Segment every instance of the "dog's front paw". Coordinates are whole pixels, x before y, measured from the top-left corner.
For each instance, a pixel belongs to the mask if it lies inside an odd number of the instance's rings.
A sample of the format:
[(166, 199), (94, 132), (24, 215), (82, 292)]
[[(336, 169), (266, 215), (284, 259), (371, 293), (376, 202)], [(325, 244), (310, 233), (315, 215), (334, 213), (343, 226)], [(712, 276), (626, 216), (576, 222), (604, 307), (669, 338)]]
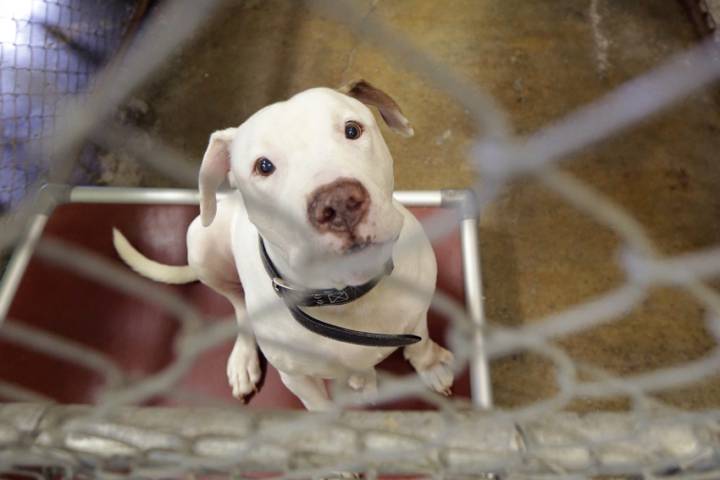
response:
[(229, 383), (232, 389), (232, 395), (236, 398), (243, 399), (252, 393), (257, 392), (257, 385), (260, 381), (262, 374), (257, 351), (254, 345), (238, 338), (235, 343), (227, 364), (227, 374)]
[(417, 370), (421, 378), (426, 385), (434, 391), (446, 396), (451, 395), (451, 389), (454, 378), (452, 367), (454, 360), (454, 355), (449, 351), (436, 345), (435, 353), (436, 357), (433, 362), (426, 368)]

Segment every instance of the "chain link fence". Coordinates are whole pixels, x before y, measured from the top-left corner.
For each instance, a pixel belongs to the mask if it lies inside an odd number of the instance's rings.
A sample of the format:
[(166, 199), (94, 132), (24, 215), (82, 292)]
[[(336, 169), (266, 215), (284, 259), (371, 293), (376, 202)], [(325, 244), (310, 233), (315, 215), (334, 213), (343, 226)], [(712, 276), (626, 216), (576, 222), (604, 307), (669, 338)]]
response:
[[(682, 288), (707, 309), (706, 329), (716, 342), (720, 333), (720, 294), (707, 282), (720, 272), (720, 252), (717, 247), (673, 257), (662, 257), (642, 225), (617, 203), (558, 167), (558, 162), (650, 116), (720, 77), (720, 60), (714, 43), (706, 43), (683, 53), (560, 120), (525, 137), (515, 136), (499, 105), (479, 87), (458, 76), (380, 21), (367, 17), (351, 2), (313, 0), (308, 5), (344, 24), (464, 105), (484, 134), (476, 139), (470, 160), (478, 172), (472, 214), (481, 213), (511, 180), (530, 175), (621, 238), (619, 264), (625, 273), (625, 283), (589, 301), (514, 329), (482, 323), (475, 313), (438, 290), (432, 307), (451, 320), (448, 337), (459, 369), (518, 352), (533, 352), (553, 363), (557, 395), (517, 409), (480, 409), (467, 399), (434, 395), (414, 376), (380, 375), (379, 400), (418, 396), (437, 409), (425, 412), (345, 411), (363, 402), (338, 386), (334, 393), (338, 409), (324, 413), (256, 411), (222, 405), (193, 408), (137, 407), (163, 393), (176, 391), (178, 381), (204, 352), (238, 334), (233, 320), (212, 322), (185, 299), (69, 243), (39, 237), (48, 216), (58, 202), (78, 201), (79, 192), (60, 185), (72, 182), (79, 146), (89, 139), (108, 146), (121, 145), (179, 183), (194, 185), (196, 175), (170, 146), (149, 142), (132, 143), (134, 130), (108, 122), (99, 133), (96, 128), (149, 74), (209, 16), (218, 1), (179, 0), (164, 3), (143, 29), (121, 62), (108, 64), (95, 77), (95, 86), (79, 103), (66, 102), (51, 111), (32, 109), (32, 94), (3, 91), (2, 119), (10, 118), (3, 141), (3, 175), (25, 175), (24, 182), (3, 181), (2, 201), (13, 208), (2, 220), (0, 247), (18, 246), (7, 273), (19, 276), (32, 253), (86, 277), (164, 308), (180, 320), (173, 346), (174, 362), (143, 379), (129, 376), (106, 354), (9, 319), (0, 325), (0, 337), (66, 362), (84, 365), (104, 379), (95, 406), (54, 405), (41, 395), (12, 383), (0, 382), (0, 395), (19, 401), (0, 405), (0, 475), (21, 478), (165, 478), (173, 476), (311, 478), (354, 472), (373, 478), (383, 474), (410, 474), (428, 478), (578, 478), (605, 477), (711, 479), (720, 476), (720, 411), (682, 412), (661, 403), (653, 394), (672, 388), (676, 389), (715, 374), (720, 366), (720, 353), (716, 347), (703, 358), (644, 373), (622, 377), (573, 360), (553, 340), (615, 321), (641, 302), (655, 285)], [(619, 395), (631, 399), (629, 412), (576, 415), (562, 411), (575, 398), (605, 398)], [(441, 211), (423, 222), (428, 235), (435, 240), (458, 226), (456, 211)], [(20, 78), (23, 65), (4, 62), (8, 51), (20, 52), (22, 21), (14, 20), (11, 46), (3, 42), (3, 78)], [(43, 169), (23, 158), (43, 158), (52, 151), (52, 187), (33, 188)], [(64, 120), (53, 124), (53, 136), (32, 134), (32, 116)], [(66, 68), (76, 73), (78, 86), (89, 78), (87, 67)], [(6, 310), (12, 298), (5, 282), (0, 301)], [(283, 307), (279, 302), (266, 307), (256, 320)], [(288, 344), (283, 347), (299, 355), (318, 355)], [(42, 76), (56, 71), (47, 63), (40, 63)], [(71, 8), (69, 2), (38, 2)], [(54, 35), (46, 24), (41, 38)], [(414, 285), (403, 285), (410, 296)]]
[[(47, 162), (42, 162), (43, 152), (38, 150), (41, 143), (52, 136), (57, 125), (61, 102), (92, 87), (93, 75), (120, 46), (131, 25), (136, 6), (132, 2), (116, 1), (89, 1), (73, 0), (39, 1), (5, 1), (0, 8), (0, 54), (2, 93), (0, 104), (0, 116), (2, 120), (2, 155), (0, 163), (0, 204), (3, 209), (9, 209), (18, 203), (28, 192), (28, 186), (49, 172)], [(75, 181), (91, 181), (91, 177), (76, 169)]]

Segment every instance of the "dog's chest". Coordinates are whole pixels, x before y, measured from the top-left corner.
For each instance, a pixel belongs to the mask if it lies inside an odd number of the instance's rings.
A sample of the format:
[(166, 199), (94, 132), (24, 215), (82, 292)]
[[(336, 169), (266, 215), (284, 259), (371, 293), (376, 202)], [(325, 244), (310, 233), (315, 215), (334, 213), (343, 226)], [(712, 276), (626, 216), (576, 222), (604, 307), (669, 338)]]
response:
[[(390, 354), (395, 348), (361, 346), (341, 342), (321, 336), (306, 329), (297, 322), (283, 305), (276, 306), (270, 314), (265, 307), (278, 301), (273, 290), (263, 288), (263, 292), (247, 303), (248, 311), (254, 319), (253, 328), (259, 345), (270, 362), (277, 368), (288, 373), (297, 373), (329, 377), (335, 377), (350, 369), (366, 370), (372, 368)], [(419, 321), (424, 321), (424, 306), (395, 294), (395, 289), (381, 283), (364, 297), (348, 305), (306, 308), (307, 313), (325, 322), (353, 329), (381, 333), (413, 333)]]

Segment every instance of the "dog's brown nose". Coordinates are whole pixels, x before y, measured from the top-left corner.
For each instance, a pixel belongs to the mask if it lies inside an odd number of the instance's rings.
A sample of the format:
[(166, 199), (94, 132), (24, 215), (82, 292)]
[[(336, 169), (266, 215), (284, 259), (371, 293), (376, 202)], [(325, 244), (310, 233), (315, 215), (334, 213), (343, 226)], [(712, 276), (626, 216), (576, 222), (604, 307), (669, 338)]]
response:
[(364, 186), (356, 180), (350, 179), (340, 179), (316, 189), (310, 196), (308, 207), (308, 216), (311, 223), (316, 229), (322, 232), (327, 231), (342, 234), (352, 234), (355, 228), (365, 217), (368, 211), (370, 202), (369, 195)]

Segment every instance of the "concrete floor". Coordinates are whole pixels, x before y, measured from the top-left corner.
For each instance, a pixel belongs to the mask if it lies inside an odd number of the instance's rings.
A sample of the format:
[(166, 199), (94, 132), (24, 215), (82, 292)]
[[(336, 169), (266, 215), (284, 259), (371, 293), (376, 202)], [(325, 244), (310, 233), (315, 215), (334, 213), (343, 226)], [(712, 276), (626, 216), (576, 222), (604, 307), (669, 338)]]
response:
[[(238, 124), (260, 107), (316, 85), (336, 86), (360, 76), (392, 93), (414, 125), (417, 136), (406, 140), (387, 131), (386, 137), (395, 160), (398, 189), (432, 189), (468, 186), (474, 178), (465, 152), (477, 129), (462, 107), (430, 83), (404, 69), (400, 63), (297, 1), (231, 2), (136, 95), (149, 103), (152, 121), (149, 130), (199, 162), (210, 131)], [(451, 68), (489, 91), (507, 111), (517, 133), (529, 133), (594, 99), (696, 41), (680, 1), (640, 0), (629, 2), (561, 0), (541, 3), (522, 0), (386, 1), (360, 2), (369, 16), (381, 19)], [(671, 110), (573, 158), (565, 167), (628, 209), (647, 228), (663, 253), (674, 254), (719, 243), (720, 165), (715, 159), (720, 147), (720, 114), (711, 93), (699, 93)], [(616, 262), (618, 238), (533, 180), (514, 181), (482, 216), (481, 242), (487, 313), (490, 323), (514, 327), (568, 307), (619, 285), (624, 279)], [(626, 318), (558, 342), (573, 358), (623, 375), (693, 360), (707, 353), (714, 345), (703, 326), (704, 309), (683, 292), (659, 288)], [(549, 363), (534, 355), (520, 353), (492, 363), (494, 395), (499, 406), (520, 406), (552, 395), (556, 389)], [(662, 397), (677, 406), (696, 408), (720, 406), (719, 376), (700, 385), (664, 393)], [(605, 401), (576, 401), (572, 407), (579, 410), (626, 407), (622, 398)], [(143, 184), (168, 185), (164, 180), (147, 173)]]

